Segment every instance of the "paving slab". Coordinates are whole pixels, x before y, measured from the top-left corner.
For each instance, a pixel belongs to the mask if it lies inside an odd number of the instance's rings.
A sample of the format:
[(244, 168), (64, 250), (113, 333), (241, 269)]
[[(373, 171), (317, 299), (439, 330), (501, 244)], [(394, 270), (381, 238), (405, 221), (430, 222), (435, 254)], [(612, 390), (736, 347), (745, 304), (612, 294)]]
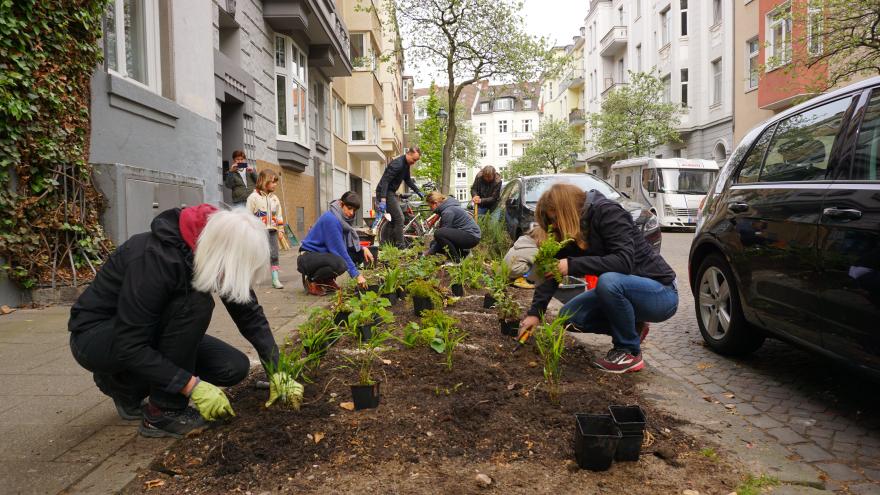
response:
[(2, 481), (2, 492), (8, 494), (31, 495), (29, 494), (41, 495), (59, 492), (84, 475), (92, 468), (88, 464), (74, 463), (48, 462), (29, 460), (25, 461), (8, 461), (0, 462), (0, 481)]
[(19, 425), (1, 424), (0, 429), (0, 436), (3, 440), (3, 447), (0, 451), (0, 465), (12, 461), (23, 461), (27, 460), (42, 461), (50, 461), (87, 439), (100, 429), (99, 425), (85, 426), (67, 426), (63, 429), (49, 428), (45, 425)]

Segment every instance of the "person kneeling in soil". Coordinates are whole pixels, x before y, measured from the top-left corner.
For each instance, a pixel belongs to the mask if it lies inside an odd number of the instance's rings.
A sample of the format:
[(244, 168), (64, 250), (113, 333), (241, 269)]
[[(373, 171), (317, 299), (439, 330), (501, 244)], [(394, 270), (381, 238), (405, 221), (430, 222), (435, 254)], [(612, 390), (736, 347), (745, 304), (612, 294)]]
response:
[(535, 285), (528, 278), (531, 274), (538, 248), (538, 241), (535, 237), (538, 233), (537, 229), (532, 229), (529, 233), (519, 237), (505, 255), (504, 261), (510, 269), (510, 274), (513, 286), (525, 289), (534, 289)]
[[(660, 322), (671, 318), (677, 310), (678, 294), (675, 273), (662, 257), (653, 250), (634, 223), (630, 214), (618, 203), (593, 190), (588, 194), (572, 184), (555, 184), (542, 195), (537, 204), (535, 216), (543, 236), (549, 231), (574, 240), (557, 253), (560, 274), (581, 277), (589, 274), (599, 276), (596, 288), (577, 296), (564, 305), (559, 314), (568, 314), (574, 332), (611, 333), (613, 346), (604, 358), (597, 359), (594, 364), (605, 372), (620, 373), (639, 371), (644, 367), (640, 346), (648, 332), (647, 322)], [(536, 289), (531, 306), (520, 326), (520, 336), (535, 327), (559, 284), (551, 276)]]
[[(269, 246), (263, 223), (243, 209), (219, 211), (209, 204), (163, 211), (152, 222), (150, 232), (134, 235), (113, 252), (90, 285), (72, 307), (69, 323), (70, 345), (75, 361), (93, 373), (97, 388), (112, 398), (119, 415), (125, 420), (141, 420), (139, 431), (143, 436), (180, 438), (205, 428), (208, 422), (234, 413), (226, 396), (217, 386), (231, 386), (245, 379), (251, 366), (247, 355), (218, 339), (206, 334), (215, 306), (213, 294), (217, 294), (243, 336), (255, 347), (263, 363), (277, 363), (279, 352), (267, 320), (252, 288), (269, 264)], [(270, 376), (270, 402), (274, 402), (280, 394), (290, 398), (302, 395), (302, 386), (281, 372)], [(187, 407), (191, 398), (196, 408)]]
[(353, 226), (355, 215), (361, 206), (361, 198), (357, 193), (350, 191), (343, 194), (341, 199), (331, 203), (329, 209), (317, 221), (302, 241), (297, 262), (298, 271), (303, 275), (303, 285), (310, 294), (320, 296), (339, 289), (334, 279), (347, 270), (351, 278), (356, 278), (360, 287), (366, 287), (366, 279), (357, 268), (357, 263), (373, 263), (372, 252), (361, 247), (358, 235)]
[(456, 198), (447, 197), (439, 192), (435, 191), (428, 194), (426, 201), (431, 209), (439, 218), (440, 227), (435, 230), (434, 238), (425, 254), (430, 255), (438, 253), (444, 253), (454, 262), (460, 262), (462, 255), (462, 250), (467, 250), (473, 248), (480, 242), (481, 230), (472, 216), (460, 206), (460, 202)]

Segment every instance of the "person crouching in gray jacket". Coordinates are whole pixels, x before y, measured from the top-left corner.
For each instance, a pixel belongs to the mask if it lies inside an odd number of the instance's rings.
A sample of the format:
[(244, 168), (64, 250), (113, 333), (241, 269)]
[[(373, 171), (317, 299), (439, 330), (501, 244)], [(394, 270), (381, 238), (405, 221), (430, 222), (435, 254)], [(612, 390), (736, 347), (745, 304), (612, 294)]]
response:
[(440, 227), (434, 231), (434, 239), (425, 255), (444, 253), (454, 262), (460, 262), (462, 250), (474, 248), (479, 242), (482, 234), (479, 227), (471, 215), (461, 207), (458, 200), (435, 191), (428, 195), (426, 201), (433, 212), (439, 216)]

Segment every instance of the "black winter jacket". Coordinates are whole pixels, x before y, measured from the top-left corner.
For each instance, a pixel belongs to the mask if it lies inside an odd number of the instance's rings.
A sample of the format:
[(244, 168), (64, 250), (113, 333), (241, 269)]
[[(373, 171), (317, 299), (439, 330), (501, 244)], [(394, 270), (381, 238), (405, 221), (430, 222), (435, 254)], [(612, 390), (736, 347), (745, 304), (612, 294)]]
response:
[(493, 182), (489, 183), (485, 182), (479, 174), (475, 179), (470, 190), (471, 194), (471, 197), (478, 196), (482, 199), (478, 206), (486, 208), (493, 209), (497, 206), (502, 187), (502, 179), (498, 175)]
[[(570, 243), (557, 254), (557, 259), (568, 259), (568, 271), (571, 276), (599, 275), (609, 272), (635, 275), (655, 280), (664, 285), (672, 284), (676, 277), (675, 273), (660, 255), (653, 250), (634, 223), (630, 214), (618, 203), (607, 198), (598, 191), (591, 190), (581, 214), (580, 230), (587, 235), (587, 250), (582, 250), (574, 243)], [(549, 278), (536, 288), (531, 307), (526, 314), (533, 316), (541, 316), (559, 286), (554, 278)]]
[[(192, 377), (192, 373), (175, 365), (152, 347), (161, 329), (160, 322), (164, 310), (172, 300), (194, 290), (191, 286), (193, 274), (193, 254), (181, 236), (179, 225), (180, 208), (163, 211), (152, 222), (151, 231), (133, 236), (112, 253), (91, 284), (72, 307), (68, 328), (73, 333), (84, 331), (106, 320), (115, 319), (113, 351), (118, 361), (126, 364), (129, 370), (170, 393), (178, 393)], [(252, 302), (245, 304), (222, 301), (242, 335), (254, 346), (263, 362), (276, 362), (278, 349), (263, 310), (252, 291)]]
[(405, 155), (402, 155), (392, 160), (387, 166), (376, 188), (376, 194), (377, 200), (381, 201), (383, 198), (387, 199), (387, 193), (394, 194), (398, 189), (402, 183), (406, 183), (411, 190), (421, 195), (421, 191), (410, 175), (410, 166), (406, 161)]
[(246, 202), (248, 198), (253, 191), (257, 182), (258, 177), (255, 171), (252, 170), (245, 173), (246, 181), (243, 181), (241, 176), (238, 171), (227, 172), (224, 181), (225, 186), (231, 190), (231, 195), (233, 203), (239, 203)]
[(451, 228), (468, 233), (480, 239), (481, 235), (481, 231), (478, 225), (471, 215), (460, 206), (460, 202), (456, 198), (448, 197), (444, 202), (437, 206), (433, 213), (440, 215), (440, 227)]

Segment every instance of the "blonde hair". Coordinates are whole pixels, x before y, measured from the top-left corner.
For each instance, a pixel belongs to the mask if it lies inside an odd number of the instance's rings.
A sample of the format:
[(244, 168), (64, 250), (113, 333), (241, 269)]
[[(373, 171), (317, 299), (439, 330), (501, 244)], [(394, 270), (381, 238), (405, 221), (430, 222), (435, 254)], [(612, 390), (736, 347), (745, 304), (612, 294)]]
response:
[(448, 198), (440, 192), (436, 191), (432, 191), (426, 196), (426, 201), (431, 204), (439, 204), (445, 201)]
[(269, 246), (264, 224), (256, 217), (247, 212), (243, 207), (228, 211), (218, 211), (210, 216), (197, 241), (195, 250), (193, 288), (199, 291), (213, 293), (228, 301), (238, 303), (246, 303), (251, 301), (251, 288), (267, 275), (267, 268), (270, 264)]
[(279, 177), (273, 170), (269, 169), (264, 169), (259, 173), (257, 182), (255, 186), (256, 189), (262, 192), (266, 192), (265, 187), (267, 183), (278, 182)]
[(555, 218), (552, 222), (555, 237), (559, 240), (573, 238), (581, 249), (587, 249), (586, 236), (581, 233), (580, 226), (580, 216), (586, 200), (586, 193), (580, 188), (572, 184), (556, 183), (542, 194), (536, 206), (535, 216), (538, 226), (532, 235), (534, 239), (543, 241), (549, 231), (551, 222), (550, 217)]

